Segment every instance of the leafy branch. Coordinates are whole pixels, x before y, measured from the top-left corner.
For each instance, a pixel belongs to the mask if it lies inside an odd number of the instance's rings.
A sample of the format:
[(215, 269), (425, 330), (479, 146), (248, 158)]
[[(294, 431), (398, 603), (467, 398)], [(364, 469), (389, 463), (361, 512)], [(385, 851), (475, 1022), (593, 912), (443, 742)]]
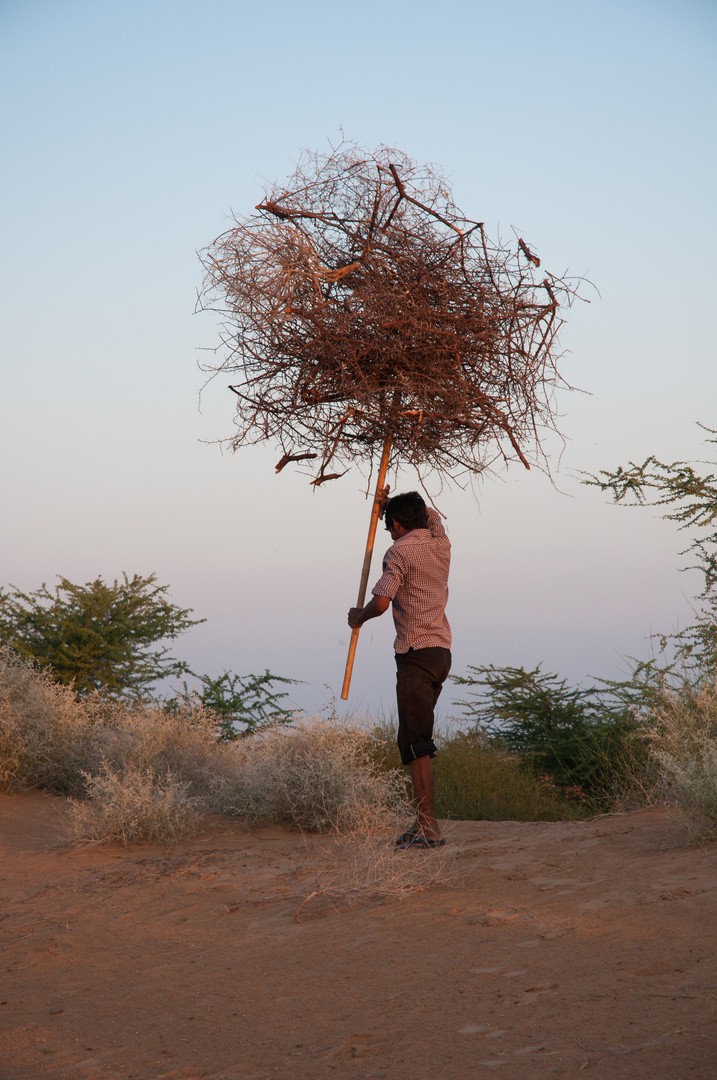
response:
[(274, 684), (297, 685), (300, 680), (274, 675), (267, 668), (262, 676), (253, 674), (242, 676), (226, 671), (216, 678), (188, 672), (200, 681), (202, 689), (198, 691), (190, 691), (187, 682), (183, 682), (183, 689), (164, 705), (171, 711), (179, 711), (182, 706), (190, 705), (197, 700), (219, 717), (218, 731), (221, 741), (232, 741), (255, 733), (259, 730), (271, 726), (290, 724), (296, 716), (296, 709), (287, 706), (288, 692), (274, 688)]
[[(637, 506), (645, 505), (668, 508), (662, 516), (667, 520), (675, 521), (680, 529), (697, 529), (697, 533), (682, 554), (693, 553), (698, 563), (684, 569), (700, 569), (705, 585), (697, 598), (704, 603), (693, 624), (673, 634), (653, 635), (659, 646), (659, 656), (635, 665), (630, 684), (610, 684), (625, 689), (639, 687), (644, 693), (658, 683), (663, 685), (675, 677), (679, 682), (713, 680), (717, 661), (717, 530), (713, 527), (717, 519), (717, 476), (714, 472), (702, 473), (691, 463), (680, 461), (664, 463), (652, 455), (641, 464), (630, 463), (611, 472), (604, 470), (595, 475), (583, 472), (581, 483), (612, 493), (614, 502)], [(717, 430), (698, 425), (712, 437), (705, 440), (710, 444), (717, 444)]]

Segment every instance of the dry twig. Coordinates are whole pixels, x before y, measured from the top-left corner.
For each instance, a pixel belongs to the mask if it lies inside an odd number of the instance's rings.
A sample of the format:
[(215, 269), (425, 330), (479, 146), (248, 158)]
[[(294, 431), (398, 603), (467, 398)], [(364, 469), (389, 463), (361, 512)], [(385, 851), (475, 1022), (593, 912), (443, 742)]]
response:
[(225, 318), (221, 346), (225, 357), (207, 370), (236, 375), (236, 430), (232, 447), (274, 439), (290, 461), (315, 453), (321, 461), (315, 484), (344, 475), (326, 468), (355, 461), (369, 464), (390, 435), (393, 458), (455, 479), (480, 472), (495, 459), (520, 460), (526, 468), (541, 455), (541, 433), (554, 427), (554, 388), (566, 385), (557, 371), (559, 328), (576, 291), (565, 279), (535, 274), (541, 262), (521, 238), (516, 249), (488, 240), (482, 223), (467, 219), (454, 203), (445, 179), (435, 167), (420, 168), (402, 153), (383, 146), (372, 153), (345, 143), (326, 155), (306, 154), (285, 186), (274, 185), (250, 217), (241, 218), (201, 254), (206, 276), (200, 306), (220, 311)]

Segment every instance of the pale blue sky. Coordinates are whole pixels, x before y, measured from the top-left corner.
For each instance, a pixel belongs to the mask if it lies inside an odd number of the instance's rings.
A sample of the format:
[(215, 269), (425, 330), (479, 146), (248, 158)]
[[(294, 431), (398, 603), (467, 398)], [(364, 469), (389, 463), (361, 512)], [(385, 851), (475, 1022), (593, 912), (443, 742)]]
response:
[[(651, 511), (624, 512), (576, 482), (575, 474), (656, 453), (669, 460), (702, 454), (697, 419), (717, 427), (714, 310), (717, 7), (698, 0), (483, 3), (274, 3), (270, 8), (244, 2), (0, 0), (2, 302), (0, 581), (31, 589), (60, 573), (74, 580), (156, 570), (177, 601), (209, 620), (179, 642), (176, 650), (201, 671), (270, 669), (308, 681), (295, 699), (312, 709), (341, 685), (346, 641), (345, 612), (355, 601), (368, 510), (358, 472), (314, 494), (301, 474), (274, 476), (275, 448), (226, 455), (204, 442), (230, 433), (233, 403), (224, 378), (209, 386), (197, 411), (200, 350), (218, 342), (213, 316), (192, 314), (201, 271), (195, 253), (260, 199), (263, 181), (286, 176), (301, 147), (323, 148), (341, 133), (370, 147), (383, 142), (444, 167), (464, 211), (507, 236), (514, 225), (554, 272), (586, 274), (600, 291), (574, 310), (563, 334), (565, 376), (589, 394), (562, 395), (566, 451), (553, 461), (557, 491), (540, 474), (512, 472), (483, 484), (478, 501), (458, 490), (441, 498), (455, 549), (450, 616), (455, 633), (455, 672), (472, 663), (545, 664), (572, 678), (618, 674), (624, 653), (644, 654), (646, 635), (689, 619), (690, 581), (676, 573), (683, 540)], [(351, 704), (374, 710), (392, 705), (392, 630), (388, 616), (362, 631)]]

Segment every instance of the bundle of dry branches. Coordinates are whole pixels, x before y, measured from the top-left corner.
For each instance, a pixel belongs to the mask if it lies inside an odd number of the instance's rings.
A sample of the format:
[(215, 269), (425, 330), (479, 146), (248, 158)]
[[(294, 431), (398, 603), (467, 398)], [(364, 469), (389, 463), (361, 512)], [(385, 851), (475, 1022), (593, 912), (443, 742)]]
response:
[(314, 484), (335, 478), (349, 461), (369, 463), (390, 436), (393, 459), (455, 479), (479, 472), (496, 459), (519, 459), (525, 466), (540, 453), (540, 432), (554, 427), (553, 389), (564, 383), (557, 370), (557, 334), (575, 292), (565, 280), (537, 272), (541, 262), (521, 239), (513, 249), (488, 241), (482, 223), (469, 220), (456, 208), (444, 177), (434, 168), (420, 168), (398, 151), (383, 147), (372, 153), (344, 144), (326, 155), (305, 155), (287, 185), (267, 191), (255, 214), (240, 220), (200, 254), (206, 274), (200, 305), (223, 314), (222, 360), (208, 370), (236, 374), (237, 430), (232, 446), (274, 439), (285, 453), (276, 470), (290, 461), (316, 458), (320, 465)]

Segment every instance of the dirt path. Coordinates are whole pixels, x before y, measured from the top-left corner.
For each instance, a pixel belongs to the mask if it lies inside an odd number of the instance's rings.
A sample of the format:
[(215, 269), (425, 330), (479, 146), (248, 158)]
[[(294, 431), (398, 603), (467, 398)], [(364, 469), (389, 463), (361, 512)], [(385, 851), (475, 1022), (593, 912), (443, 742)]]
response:
[[(679, 1080), (717, 1077), (717, 846), (693, 848), (666, 812), (653, 810), (586, 823), (453, 823), (450, 842), (461, 882), (381, 905), (363, 905), (319, 915), (307, 904), (297, 924), (294, 913), (311, 888), (312, 861), (330, 842), (273, 827), (250, 833), (238, 824), (213, 818), (201, 836), (172, 851), (153, 846), (77, 848), (63, 842), (64, 801), (36, 793), (0, 796), (0, 1076), (3, 1080), (129, 1078), (136, 1080), (245, 1080), (385, 1077), (389, 1080), (465, 1080), (497, 1073), (506, 1080), (568, 1077)], [(405, 858), (434, 859), (438, 853), (405, 852)]]

